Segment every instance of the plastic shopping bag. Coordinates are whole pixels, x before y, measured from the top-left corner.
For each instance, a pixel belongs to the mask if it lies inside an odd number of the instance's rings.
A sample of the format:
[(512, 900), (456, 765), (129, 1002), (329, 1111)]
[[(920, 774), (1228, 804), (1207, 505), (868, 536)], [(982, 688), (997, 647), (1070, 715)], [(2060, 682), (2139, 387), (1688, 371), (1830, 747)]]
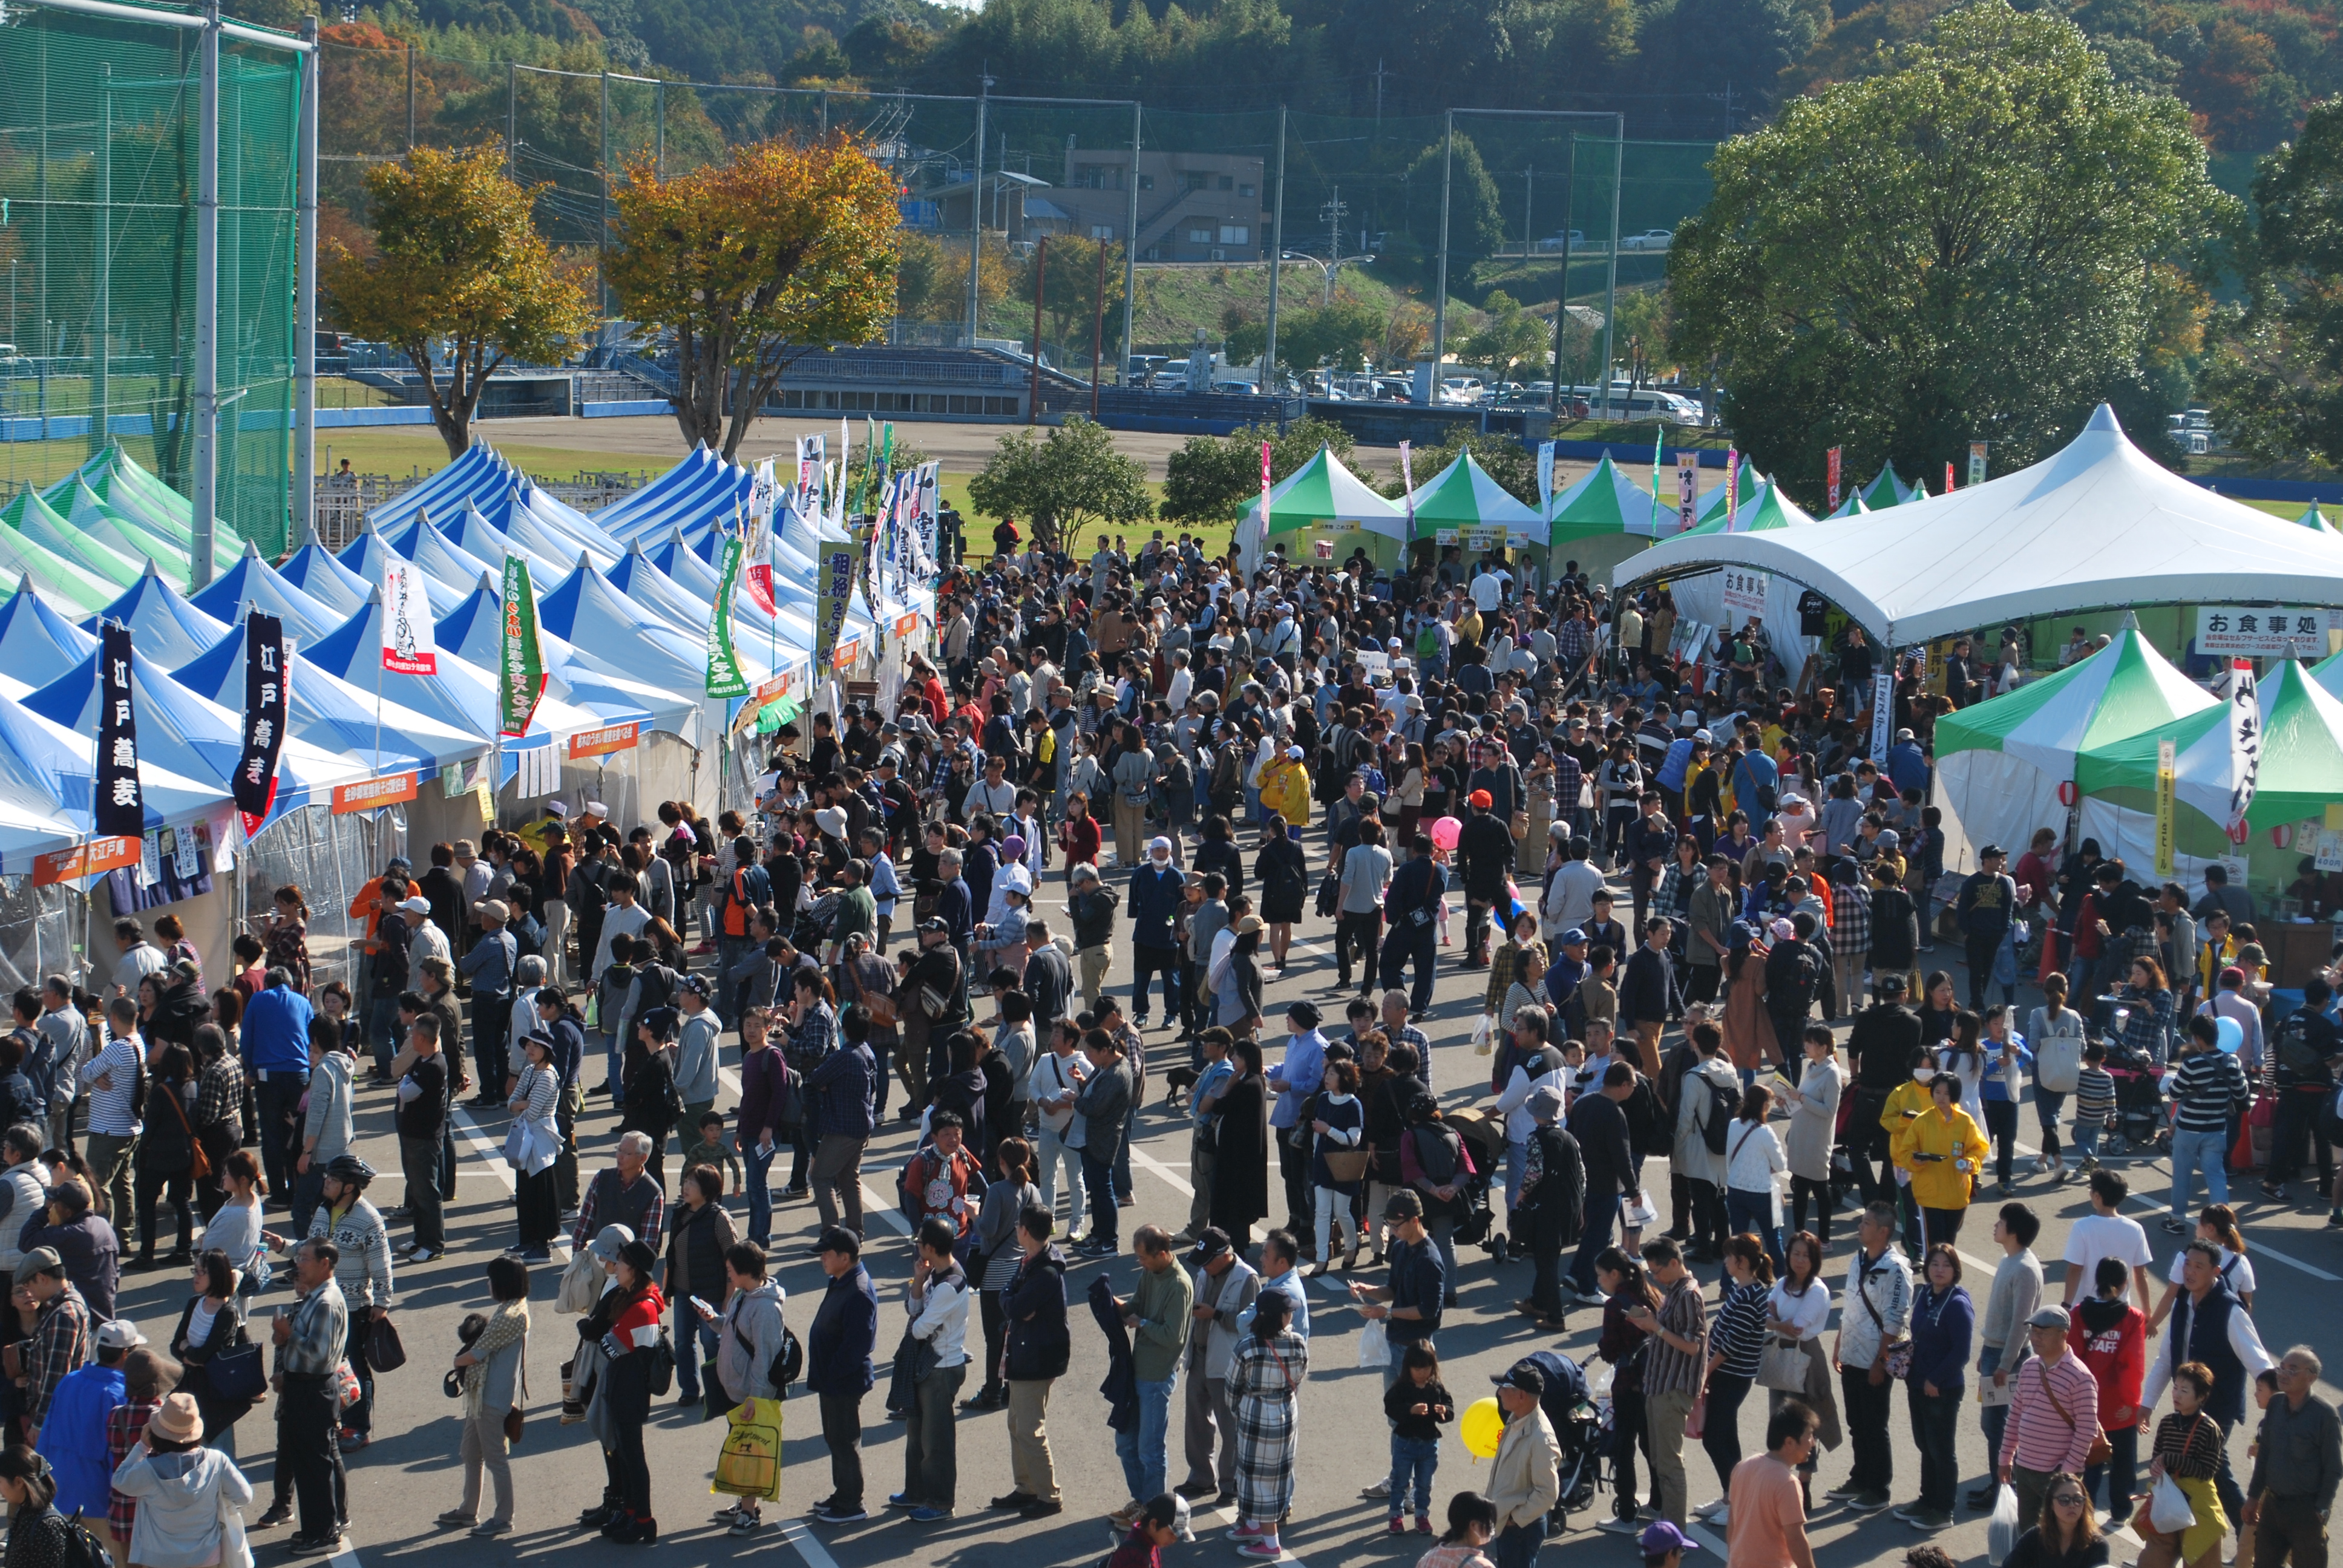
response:
[(2190, 1499), (2168, 1473), (2157, 1478), (2151, 1489), (2149, 1505), (2149, 1521), (2156, 1530), (2167, 1533), (2179, 1533), (2195, 1524), (2195, 1510)]
[(556, 1311), (561, 1313), (581, 1313), (590, 1312), (598, 1298), (605, 1282), (599, 1262), (588, 1248), (579, 1248), (564, 1270), (557, 1293)]
[(1639, 1190), (1626, 1205), (1623, 1222), (1625, 1229), (1638, 1230), (1655, 1223), (1657, 1219), (1657, 1211), (1648, 1190)]
[(1359, 1340), (1356, 1364), (1361, 1369), (1385, 1370), (1390, 1364), (1387, 1333), (1384, 1322), (1379, 1318), (1366, 1322)]
[(712, 1493), (778, 1502), (781, 1487), (782, 1402), (778, 1400), (755, 1399), (732, 1409), (711, 1482)]
[(2012, 1486), (2004, 1483), (1998, 1486), (1988, 1523), (1988, 1561), (1991, 1568), (1999, 1568), (2010, 1553), (2019, 1533), (2017, 1498)]
[(1472, 1037), (1471, 1043), (1474, 1055), (1484, 1056), (1493, 1055), (1496, 1030), (1495, 1014), (1484, 1012), (1480, 1018)]

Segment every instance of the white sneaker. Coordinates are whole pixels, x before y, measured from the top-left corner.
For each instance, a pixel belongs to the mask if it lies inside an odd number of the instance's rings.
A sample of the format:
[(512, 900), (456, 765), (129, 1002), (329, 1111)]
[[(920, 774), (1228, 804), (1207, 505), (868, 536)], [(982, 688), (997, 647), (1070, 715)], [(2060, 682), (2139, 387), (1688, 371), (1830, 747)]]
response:
[(439, 1254), (433, 1250), (418, 1246), (408, 1250), (405, 1261), (411, 1263), (424, 1263), (432, 1261)]
[(1715, 1529), (1725, 1529), (1729, 1526), (1730, 1519), (1729, 1503), (1720, 1503), (1712, 1513), (1706, 1517), (1705, 1523)]

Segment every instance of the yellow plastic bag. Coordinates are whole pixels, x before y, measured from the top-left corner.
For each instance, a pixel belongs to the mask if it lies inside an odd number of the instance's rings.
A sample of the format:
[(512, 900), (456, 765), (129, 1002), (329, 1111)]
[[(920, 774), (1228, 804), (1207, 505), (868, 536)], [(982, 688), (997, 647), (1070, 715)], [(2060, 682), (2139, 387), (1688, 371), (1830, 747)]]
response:
[(712, 1493), (778, 1502), (781, 1485), (782, 1405), (779, 1400), (755, 1399), (732, 1409), (711, 1483)]

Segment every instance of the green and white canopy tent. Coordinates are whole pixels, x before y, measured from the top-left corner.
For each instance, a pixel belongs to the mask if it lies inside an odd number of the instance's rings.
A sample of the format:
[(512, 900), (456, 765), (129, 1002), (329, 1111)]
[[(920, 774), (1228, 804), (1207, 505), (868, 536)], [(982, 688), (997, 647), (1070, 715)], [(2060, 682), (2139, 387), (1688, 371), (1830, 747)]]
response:
[(2039, 828), (2064, 829), (2067, 809), (2059, 798), (2061, 787), (2075, 781), (2077, 754), (2220, 706), (2217, 700), (2164, 659), (2130, 618), (2107, 647), (2052, 675), (2002, 696), (1940, 718), (1936, 728), (1936, 781), (1935, 801), (1943, 810), (1946, 865), (1972, 865), (1975, 849), (1996, 842), (2017, 856)]
[(1875, 509), (1865, 501), (1862, 492), (1856, 491), (1848, 494), (1836, 509), (1825, 514), (1825, 520), (1832, 520), (1867, 514)]
[(1729, 524), (1721, 506), (1711, 515), (1676, 537), (1682, 538), (1728, 533), (1753, 533), (1808, 525), (1815, 520), (1785, 495), (1771, 478), (1762, 478), (1754, 493), (1745, 493)]
[[(1316, 538), (1325, 538), (1333, 543), (1337, 558), (1347, 555), (1362, 533), (1390, 542), (1369, 549), (1380, 565), (1393, 564), (1405, 539), (1405, 513), (1401, 504), (1377, 494), (1323, 447), (1314, 457), (1271, 489), (1268, 536), (1283, 546), (1289, 557), (1310, 554)], [(1241, 567), (1249, 576), (1263, 556), (1259, 498), (1252, 500), (1237, 525), (1236, 540)]]
[[(1548, 508), (1548, 539), (1558, 547), (1586, 538), (1631, 534), (1653, 537), (1653, 502), (1650, 491), (1636, 482), (1606, 452), (1588, 474), (1551, 498)], [(1663, 528), (1673, 528), (1673, 510), (1663, 512)]]
[[(1419, 486), (1402, 507), (1403, 522), (1413, 510), (1414, 539), (1437, 538), (1448, 534), (1457, 536), (1448, 541), (1480, 548), (1467, 531), (1479, 529), (1486, 542), (1517, 549), (1545, 542), (1546, 525), (1537, 509), (1510, 494), (1475, 461), (1469, 450), (1463, 450), (1448, 467)], [(1272, 532), (1276, 510), (1272, 493)]]
[(2330, 534), (2343, 531), (2325, 518), (2318, 504), (2314, 502), (2295, 520), (2301, 526), (2315, 531)]
[(1858, 492), (1867, 510), (1879, 510), (1917, 498), (1926, 498), (1926, 493), (1924, 483), (1904, 484), (1891, 463), (1882, 468), (1871, 482)]
[[(2238, 782), (2224, 702), (2078, 754), (2076, 779), (2083, 793), (2077, 830), (2147, 875), (2155, 864), (2155, 788), (2159, 740), (2169, 739), (2176, 746), (2176, 868), (2184, 885), (2194, 885), (2203, 868), (2226, 855), (2247, 859), (2249, 884), (2268, 891), (2286, 885), (2308, 846), (2292, 844), (2306, 824), (2318, 832), (2343, 779), (2343, 699), (2338, 699), (2291, 659), (2278, 663), (2258, 687), (2262, 749), (2246, 823), (2250, 831), (2244, 846), (2233, 846), (2225, 835), (2233, 789)], [(2281, 846), (2274, 829), (2288, 835), (2289, 845)]]

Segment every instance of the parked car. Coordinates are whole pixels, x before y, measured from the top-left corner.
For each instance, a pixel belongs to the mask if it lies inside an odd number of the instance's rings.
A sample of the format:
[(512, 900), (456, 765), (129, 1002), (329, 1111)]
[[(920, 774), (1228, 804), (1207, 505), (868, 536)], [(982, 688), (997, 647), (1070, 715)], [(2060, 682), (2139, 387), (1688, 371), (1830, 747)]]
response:
[(1672, 230), (1656, 228), (1644, 231), (1641, 234), (1624, 236), (1619, 241), (1622, 251), (1668, 251), (1672, 243)]

